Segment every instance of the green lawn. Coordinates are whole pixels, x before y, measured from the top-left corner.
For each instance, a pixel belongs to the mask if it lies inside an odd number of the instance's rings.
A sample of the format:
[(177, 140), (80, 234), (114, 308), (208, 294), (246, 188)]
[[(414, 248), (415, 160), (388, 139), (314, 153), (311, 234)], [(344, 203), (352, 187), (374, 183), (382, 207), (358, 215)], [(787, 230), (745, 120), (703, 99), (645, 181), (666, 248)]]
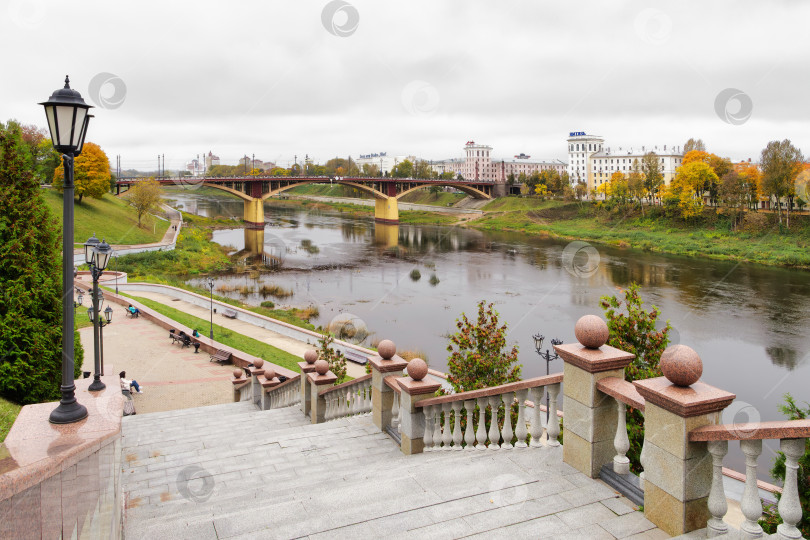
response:
[(432, 193), (426, 188), (409, 193), (402, 198), (399, 202), (407, 203), (431, 205), (445, 207), (450, 206), (465, 198), (467, 195), (463, 193), (456, 193), (446, 192)]
[[(106, 239), (107, 243), (122, 245), (159, 242), (170, 225), (168, 221), (148, 216), (142, 217), (142, 227), (138, 227), (137, 215), (124, 199), (117, 198), (110, 194), (105, 194), (102, 199), (84, 197), (81, 203), (74, 203), (74, 242), (81, 244), (94, 234), (100, 239)], [(44, 200), (61, 227), (63, 199), (62, 193), (53, 189), (42, 189)]]
[[(299, 371), (297, 364), (302, 358), (270, 345), (215, 324), (214, 329), (214, 340), (234, 348), (291, 370), (295, 372)], [(139, 297), (135, 295), (121, 293), (121, 295), (135, 299), (142, 304), (171, 319), (192, 329), (197, 328), (202, 335), (207, 335), (210, 324), (209, 321), (193, 316), (153, 300)]]
[(0, 444), (4, 441), (9, 431), (20, 411), (21, 406), (0, 397)]

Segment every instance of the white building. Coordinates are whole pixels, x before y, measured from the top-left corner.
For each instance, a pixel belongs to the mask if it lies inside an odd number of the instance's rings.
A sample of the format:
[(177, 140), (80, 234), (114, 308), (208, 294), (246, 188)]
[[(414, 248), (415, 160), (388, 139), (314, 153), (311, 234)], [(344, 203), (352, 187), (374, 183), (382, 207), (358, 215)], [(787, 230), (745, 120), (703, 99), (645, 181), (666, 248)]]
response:
[(571, 182), (575, 183), (580, 180), (586, 183), (589, 191), (608, 181), (614, 172), (619, 171), (626, 175), (632, 172), (636, 160), (641, 166), (641, 161), (644, 155), (649, 152), (654, 152), (658, 157), (664, 179), (664, 184), (668, 185), (674, 177), (677, 169), (682, 163), (683, 154), (679, 146), (666, 146), (668, 145), (636, 148), (613, 148), (605, 146), (603, 137), (595, 135), (589, 135), (584, 132), (570, 132), (568, 140), (568, 171)]
[(208, 155), (205, 156), (205, 170), (210, 169), (214, 165), (220, 165), (220, 160), (219, 156), (213, 155), (211, 151), (209, 151)]

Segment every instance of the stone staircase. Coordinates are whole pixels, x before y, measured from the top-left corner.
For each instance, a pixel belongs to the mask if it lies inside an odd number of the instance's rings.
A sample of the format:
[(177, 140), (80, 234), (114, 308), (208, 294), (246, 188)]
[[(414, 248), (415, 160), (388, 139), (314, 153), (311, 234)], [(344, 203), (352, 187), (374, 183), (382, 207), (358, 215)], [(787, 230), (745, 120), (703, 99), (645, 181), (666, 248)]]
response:
[(124, 419), (122, 484), (126, 503), (123, 534), (126, 539), (233, 538), (452, 538), (501, 535), (520, 538), (666, 538), (612, 490), (563, 463), (561, 447), (462, 452), (436, 451), (410, 456), (403, 455), (395, 443), (372, 424), (370, 416), (354, 416), (312, 426), (297, 407), (261, 411), (244, 402), (128, 417)]

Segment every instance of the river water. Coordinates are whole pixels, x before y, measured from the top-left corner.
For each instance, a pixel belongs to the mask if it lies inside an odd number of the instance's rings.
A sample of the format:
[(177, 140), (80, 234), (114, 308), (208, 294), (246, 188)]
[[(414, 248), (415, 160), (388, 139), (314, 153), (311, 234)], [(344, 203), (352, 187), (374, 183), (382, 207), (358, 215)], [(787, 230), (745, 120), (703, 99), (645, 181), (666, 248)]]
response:
[[(266, 299), (293, 306), (317, 305), (321, 314), (312, 322), (324, 326), (337, 317), (359, 328), (365, 323), (372, 339), (392, 339), (400, 349), (421, 351), (434, 369), (446, 370), (447, 338), (461, 312), (475, 318), (477, 301), (494, 302), (502, 323), (508, 323), (508, 342), (519, 344), (523, 377), (545, 374), (546, 366), (535, 351), (532, 335), (539, 332), (546, 336), (546, 347), (553, 336), (572, 343), (574, 323), (582, 314), (603, 314), (598, 299), (638, 282), (647, 307), (654, 303), (674, 327), (673, 340), (696, 349), (704, 362), (703, 381), (735, 393), (739, 396), (724, 416), (723, 423), (782, 419), (777, 407), (787, 391), (801, 401), (810, 401), (810, 272), (658, 254), (531, 237), (518, 233), (488, 232), (452, 227), (418, 225), (380, 226), (369, 219), (347, 218), (338, 213), (267, 204), (265, 231), (246, 231), (237, 222), (233, 229), (215, 231), (213, 241), (232, 247), (237, 259), (261, 252), (265, 263), (278, 269), (255, 278), (248, 273), (220, 277), (217, 284), (254, 287), (269, 283), (294, 290), (294, 296), (283, 300), (235, 292), (229, 295), (255, 305)], [(227, 197), (197, 195), (192, 192), (171, 196), (184, 210), (202, 215), (242, 217), (242, 201)], [(560, 359), (551, 364), (551, 372), (562, 371)], [(417, 281), (409, 275), (416, 268), (422, 275)]]

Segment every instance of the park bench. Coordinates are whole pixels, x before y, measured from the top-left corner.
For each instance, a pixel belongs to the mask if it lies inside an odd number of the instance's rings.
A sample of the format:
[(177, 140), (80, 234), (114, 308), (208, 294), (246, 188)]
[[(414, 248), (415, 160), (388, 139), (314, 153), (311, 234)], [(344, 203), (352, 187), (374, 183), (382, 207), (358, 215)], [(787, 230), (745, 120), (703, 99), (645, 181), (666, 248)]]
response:
[(131, 393), (129, 389), (122, 389), (122, 393), (124, 397), (123, 416), (128, 416), (136, 414), (134, 403)]
[(345, 354), (346, 359), (360, 365), (366, 365), (368, 361), (366, 356), (358, 351), (351, 349), (347, 348)]
[(233, 319), (237, 319), (237, 313), (234, 309), (227, 308), (222, 311), (222, 315), (225, 317)]
[(134, 312), (134, 313), (127, 308), (125, 308), (126, 315), (132, 318), (138, 318), (140, 313), (139, 311)]
[(224, 350), (219, 350), (213, 355), (211, 355), (210, 360), (212, 362), (216, 362), (222, 364), (230, 363), (232, 354), (231, 352)]

